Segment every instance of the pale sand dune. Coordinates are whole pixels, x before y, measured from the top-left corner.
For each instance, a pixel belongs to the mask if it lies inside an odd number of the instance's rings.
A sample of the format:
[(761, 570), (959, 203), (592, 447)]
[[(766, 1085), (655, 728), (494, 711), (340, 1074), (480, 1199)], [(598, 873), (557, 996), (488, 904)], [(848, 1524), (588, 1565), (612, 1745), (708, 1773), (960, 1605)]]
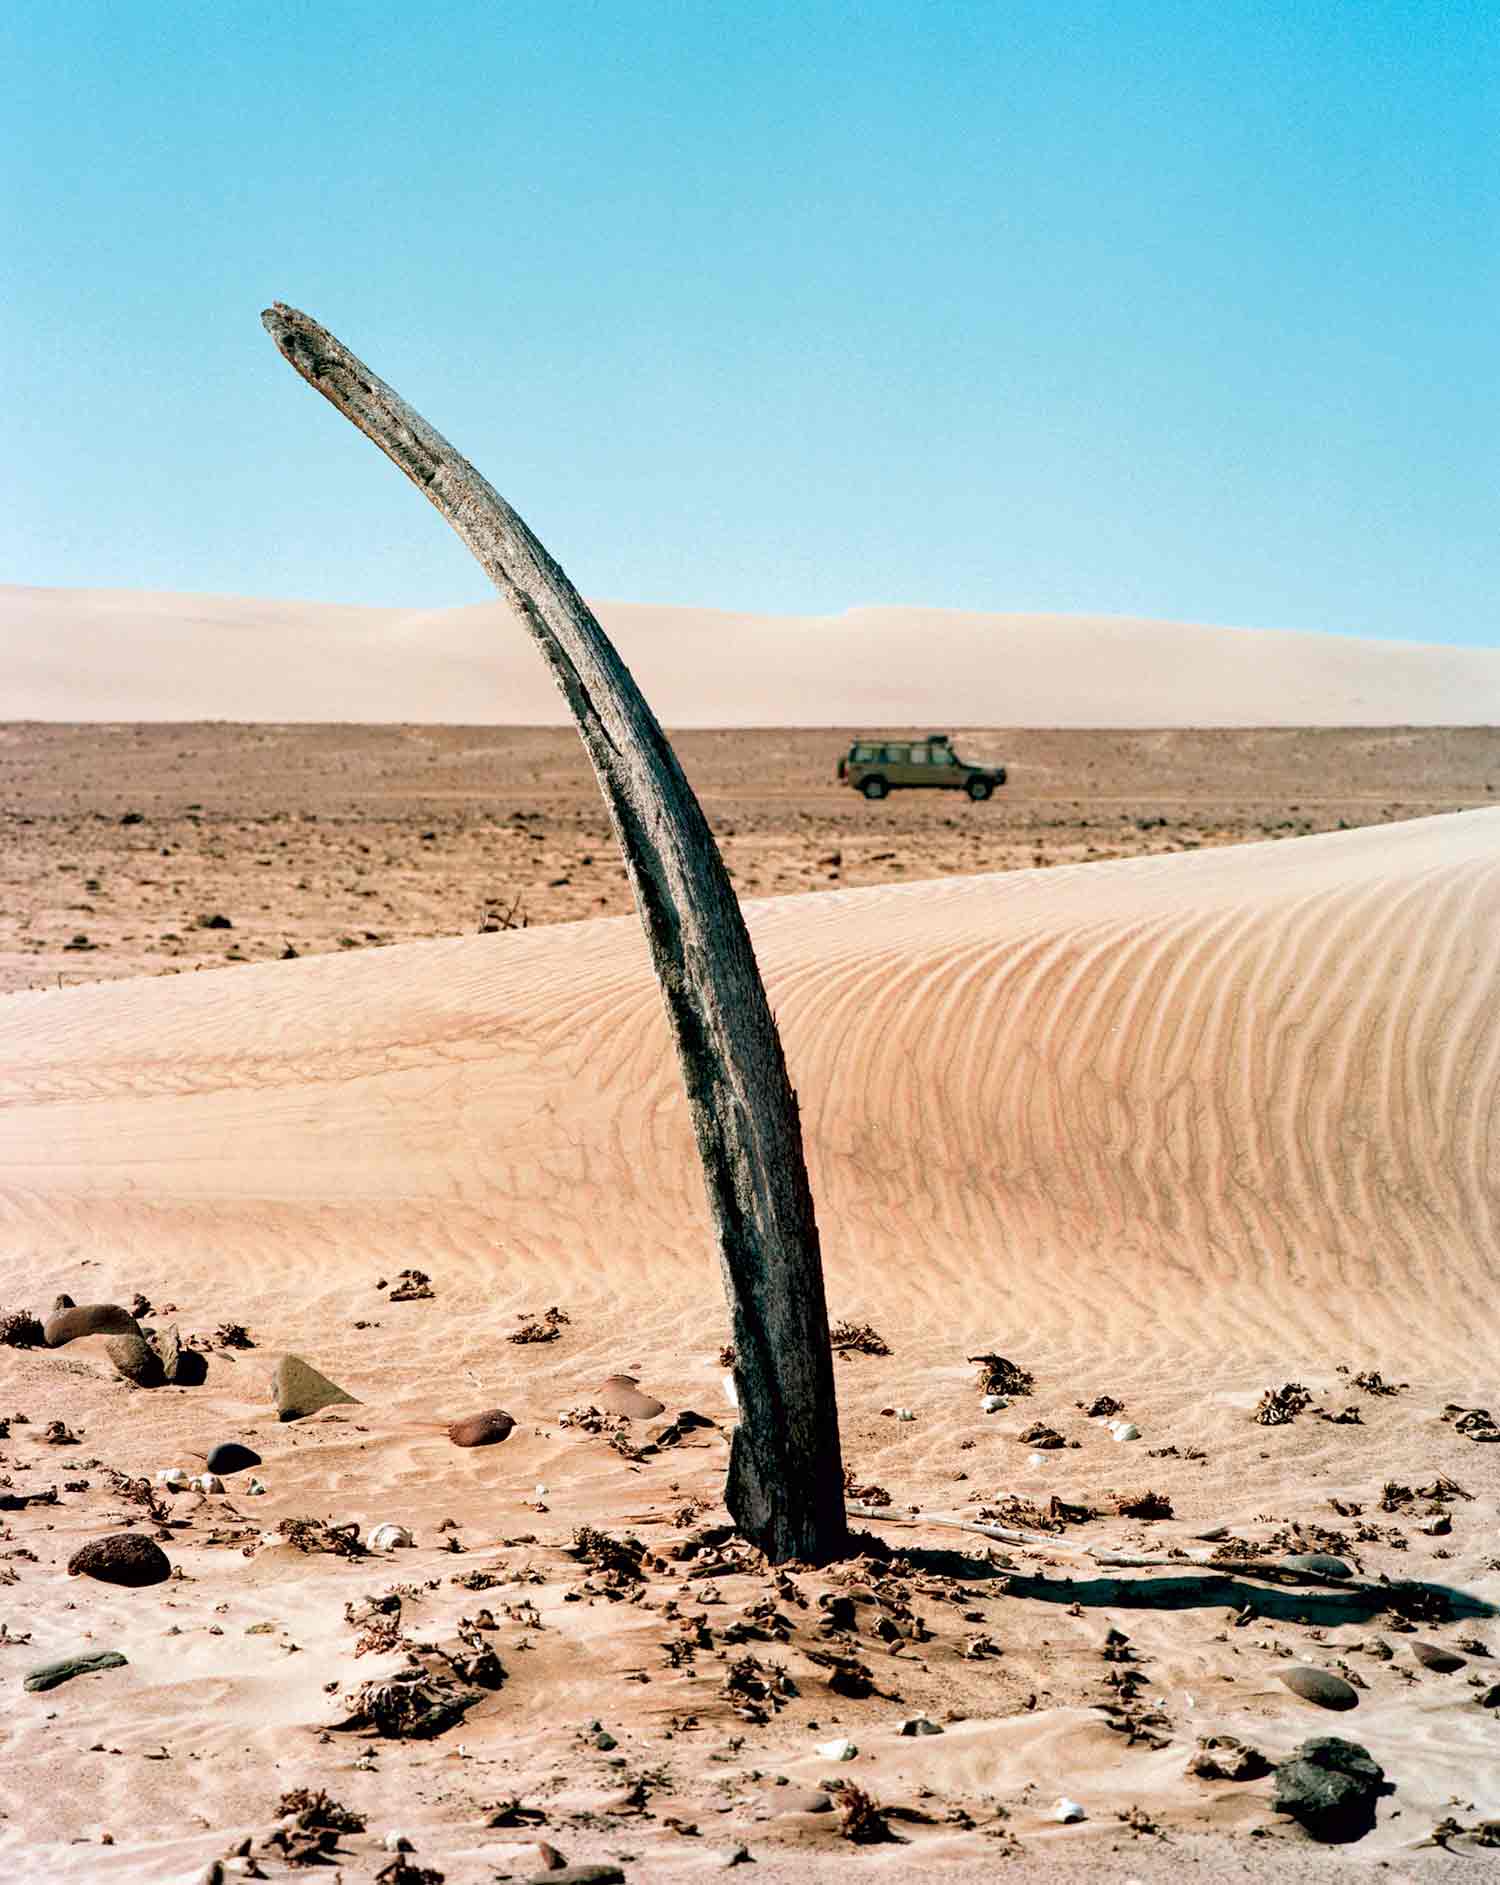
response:
[[(859, 607), (835, 616), (773, 616), (603, 601), (595, 605), (665, 726), (963, 725), (1090, 727), (1473, 725), (1500, 721), (1500, 651), (1271, 630), (1249, 630), (1107, 616), (975, 613), (916, 607)], [(523, 631), (500, 603), (415, 611), (164, 593), (0, 587), (0, 658), (6, 719), (426, 722), (503, 725), (557, 724), (567, 719), (554, 685)]]
[[(843, 1702), (788, 1648), (803, 1696), (756, 1729), (715, 1700), (724, 1664), (664, 1674), (659, 1611), (561, 1600), (572, 1573), (556, 1549), (579, 1523), (663, 1526), (678, 1499), (722, 1485), (722, 1438), (637, 1466), (554, 1423), (622, 1367), (667, 1402), (725, 1416), (714, 1357), (725, 1323), (679, 1085), (637, 923), (615, 919), (212, 973), (11, 996), (0, 1007), (0, 1223), (15, 1300), (167, 1298), (189, 1328), (247, 1321), (261, 1347), (215, 1358), (204, 1389), (128, 1393), (88, 1347), (8, 1358), (6, 1397), (33, 1415), (11, 1451), (60, 1475), (34, 1424), (65, 1414), (91, 1453), (138, 1472), (244, 1434), (266, 1454), (270, 1497), (230, 1502), (262, 1527), (292, 1513), (411, 1524), (422, 1547), (388, 1568), (210, 1546), (183, 1532), (167, 1548), (195, 1582), (142, 1593), (80, 1588), (59, 1566), (111, 1507), (99, 1491), (13, 1522), (39, 1559), (9, 1595), (44, 1657), (91, 1640), (123, 1647), (132, 1665), (16, 1709), (1, 1793), (0, 1859), (61, 1880), (190, 1878), (232, 1836), (268, 1822), (280, 1787), (322, 1783), (385, 1825), (405, 1822), (454, 1885), (493, 1879), (511, 1835), (483, 1830), (484, 1803), (519, 1789), (550, 1801), (553, 1840), (574, 1859), (638, 1852), (632, 1878), (694, 1878), (732, 1837), (750, 1840), (760, 1879), (994, 1877), (998, 1850), (979, 1835), (936, 1824), (913, 1846), (837, 1853), (827, 1818), (772, 1829), (744, 1817), (751, 1769), (809, 1782), (830, 1771), (813, 1744), (849, 1731), (862, 1749), (846, 1773), (886, 1801), (1001, 1803), (1029, 1855), (1003, 1867), (1016, 1880), (1084, 1862), (1100, 1880), (1181, 1877), (1304, 1877), (1328, 1862), (1283, 1829), (1262, 1843), (1268, 1784), (1213, 1789), (1182, 1775), (1195, 1734), (1233, 1731), (1280, 1757), (1306, 1735), (1343, 1732), (1371, 1747), (1400, 1789), (1357, 1857), (1402, 1862), (1458, 1794), (1466, 1821), (1500, 1811), (1494, 1720), (1462, 1677), (1405, 1680), (1408, 1637), (1389, 1666), (1359, 1652), (1381, 1621), (1297, 1627), (1316, 1600), (1242, 1591), (1203, 1607), (1151, 1607), (1086, 1584), (1044, 1601), (972, 1591), (1003, 1658), (957, 1660), (954, 1611), (929, 1602), (935, 1641), (899, 1661), (860, 1639), (897, 1701)], [(1101, 1528), (1160, 1550), (1215, 1522), (1258, 1537), (1289, 1517), (1335, 1525), (1331, 1495), (1375, 1508), (1382, 1481), (1450, 1473), (1473, 1492), (1447, 1538), (1361, 1546), (1369, 1572), (1440, 1579), (1492, 1603), (1500, 1447), (1471, 1444), (1438, 1417), (1446, 1399), (1493, 1405), (1500, 1103), (1500, 810), (1382, 828), (1174, 857), (784, 898), (747, 909), (802, 1101), (834, 1313), (873, 1321), (896, 1352), (838, 1365), (846, 1460), (908, 1504), (948, 1510), (1008, 1488), (1080, 1499), (1147, 1482), (1171, 1493), (1178, 1522)], [(513, 1679), (462, 1728), (434, 1744), (386, 1745), (374, 1774), (316, 1731), (339, 1712), (325, 1690), (393, 1665), (353, 1661), (343, 1602), (397, 1580), (439, 1579), (418, 1632), (482, 1603), (534, 1596), (547, 1627), (495, 1636)], [(678, 1789), (652, 1805), (702, 1823), (699, 1840), (633, 1821), (614, 1836), (565, 1820), (621, 1782), (575, 1735), (589, 1716), (610, 1722), (634, 1771), (670, 1761)], [(1102, 1722), (1099, 1642), (1111, 1622), (1128, 1630), (1174, 1739), (1164, 1751), (1129, 1745)], [(1247, 1417), (1262, 1387), (1295, 1377), (1335, 1407), (1356, 1396), (1338, 1363), (1413, 1383), (1399, 1398), (1362, 1400), (1365, 1424), (1261, 1427)], [(363, 1402), (288, 1429), (266, 1411), (269, 1359), (303, 1351)], [(1292, 1655), (1351, 1659), (1370, 1684), (1357, 1715), (1332, 1718), (1290, 1698), (1272, 1672)], [(982, 1420), (964, 1357), (994, 1346), (1037, 1372), (1036, 1396)], [(503, 1448), (460, 1454), (440, 1423), (497, 1402), (521, 1421)], [(453, 1570), (538, 1563), (547, 1581), (473, 1597), (445, 1585)], [(508, 1346), (514, 1313), (560, 1302), (574, 1320), (555, 1347)], [(1119, 1448), (1077, 1408), (1103, 1390), (1123, 1398), (1146, 1441)], [(437, 1301), (392, 1305), (372, 1285), (410, 1263), (432, 1273)], [(893, 1723), (914, 1710), (959, 1713), (941, 1739), (902, 1741)], [(1080, 1445), (1032, 1462), (1017, 1434), (1038, 1417)], [(1114, 1815), (1140, 1802), (1175, 1838), (1127, 1842)], [(1045, 1813), (1061, 1791), (1087, 1801), (1089, 1825), (1061, 1829)], [(459, 1518), (470, 1555), (447, 1558), (436, 1525)], [(1500, 1638), (1482, 1613), (1440, 1634)], [(732, 1606), (763, 1587), (721, 1579)], [(1147, 1456), (1166, 1440), (1209, 1458)]]
[[(780, 899), (749, 911), (802, 1103), (831, 1276), (840, 1287), (883, 1265), (878, 1288), (903, 1314), (1015, 1316), (1055, 1334), (1102, 1318), (1150, 1344), (1213, 1343), (1230, 1320), (1239, 1346), (1279, 1354), (1293, 1328), (1316, 1342), (1347, 1326), (1352, 1291), (1366, 1335), (1452, 1345), (1475, 1293), (1494, 1273), (1493, 1119), (1500, 1040), (1493, 942), (1500, 916), (1500, 813), (1475, 813), (1364, 832), (1179, 857)], [(7, 1113), (0, 1127), (15, 1241), (87, 1243), (101, 1221), (111, 1249), (195, 1247), (209, 1222), (219, 1250), (285, 1269), (289, 1288), (316, 1243), (328, 1264), (393, 1262), (414, 1239), (522, 1286), (541, 1273), (553, 1288), (608, 1293), (629, 1277), (704, 1292), (699, 1181), (657, 994), (633, 918), (396, 948), (367, 956), (14, 997), (0, 1011)]]

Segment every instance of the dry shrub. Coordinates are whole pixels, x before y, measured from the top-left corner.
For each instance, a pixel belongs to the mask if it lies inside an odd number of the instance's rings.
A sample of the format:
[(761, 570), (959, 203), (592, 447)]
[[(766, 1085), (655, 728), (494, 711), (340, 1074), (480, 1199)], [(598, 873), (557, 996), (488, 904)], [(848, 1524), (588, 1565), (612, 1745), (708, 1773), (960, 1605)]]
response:
[(278, 1818), (296, 1814), (298, 1825), (304, 1828), (323, 1827), (339, 1832), (361, 1832), (367, 1827), (365, 1816), (336, 1802), (326, 1791), (301, 1788), (282, 1794), (277, 1811)]
[(1149, 1488), (1115, 1494), (1115, 1509), (1120, 1516), (1148, 1520), (1171, 1518), (1174, 1514), (1170, 1497)]
[(1053, 1495), (1045, 1508), (1021, 1496), (1007, 1494), (999, 1496), (991, 1503), (981, 1505), (977, 1515), (980, 1523), (1002, 1525), (1017, 1529), (1031, 1529), (1045, 1531), (1059, 1531), (1069, 1524), (1085, 1523), (1099, 1516), (1094, 1509), (1084, 1504), (1070, 1504)]
[(1000, 1394), (1013, 1397), (1029, 1395), (1034, 1387), (1034, 1375), (998, 1354), (987, 1353), (967, 1357), (979, 1369), (978, 1386), (982, 1392)]
[(1275, 1390), (1267, 1388), (1251, 1417), (1259, 1424), (1270, 1425), (1289, 1424), (1311, 1404), (1311, 1394), (1301, 1383), (1290, 1382)]
[(1368, 1370), (1353, 1376), (1353, 1384), (1371, 1396), (1393, 1396), (1408, 1389), (1409, 1383), (1392, 1384), (1386, 1382), (1377, 1370)]
[(636, 1539), (617, 1540), (607, 1533), (588, 1526), (575, 1529), (569, 1554), (594, 1568), (632, 1580), (643, 1580), (641, 1561), (645, 1554), (645, 1547)]
[(886, 1812), (870, 1794), (854, 1783), (846, 1783), (835, 1796), (835, 1803), (840, 1816), (839, 1835), (853, 1843), (868, 1844), (889, 1842), (894, 1837), (887, 1823)]
[(841, 1321), (833, 1326), (830, 1332), (831, 1347), (837, 1352), (844, 1353), (854, 1352), (876, 1356), (888, 1356), (892, 1352), (882, 1337), (868, 1324), (857, 1324), (847, 1321)]
[(385, 1678), (365, 1682), (345, 1697), (346, 1718), (333, 1726), (339, 1731), (366, 1729), (386, 1738), (426, 1739), (435, 1737), (461, 1720), (468, 1709), (481, 1699), (479, 1691), (463, 1688), (446, 1676), (435, 1675), (414, 1664)]
[(892, 1498), (887, 1489), (877, 1483), (858, 1483), (851, 1469), (846, 1467), (844, 1473), (844, 1491), (849, 1498), (865, 1505), (879, 1508), (888, 1507), (892, 1504)]
[(0, 1344), (17, 1348), (41, 1347), (44, 1341), (43, 1324), (28, 1310), (0, 1313)]
[(328, 1553), (349, 1558), (360, 1558), (369, 1554), (359, 1537), (359, 1526), (355, 1523), (336, 1525), (312, 1517), (294, 1516), (279, 1521), (277, 1531), (299, 1551), (306, 1553)]
[(548, 1309), (540, 1319), (524, 1319), (522, 1327), (506, 1339), (516, 1344), (543, 1343), (554, 1341), (559, 1338), (562, 1327), (571, 1323), (570, 1315), (554, 1305)]
[(431, 1286), (431, 1280), (427, 1273), (414, 1269), (406, 1269), (400, 1272), (390, 1293), (389, 1300), (395, 1302), (431, 1299), (436, 1295)]

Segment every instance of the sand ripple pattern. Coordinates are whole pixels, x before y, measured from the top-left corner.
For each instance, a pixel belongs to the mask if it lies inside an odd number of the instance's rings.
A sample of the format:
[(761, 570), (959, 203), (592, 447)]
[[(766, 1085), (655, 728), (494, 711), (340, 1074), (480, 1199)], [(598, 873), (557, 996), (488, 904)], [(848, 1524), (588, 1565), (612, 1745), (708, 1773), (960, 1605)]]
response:
[[(1500, 810), (1342, 834), (1150, 860), (830, 893), (748, 906), (800, 1097), (832, 1284), (877, 1289), (896, 1314), (1062, 1337), (1083, 1328), (1165, 1365), (1224, 1342), (1269, 1357), (1351, 1339), (1437, 1353), (1483, 1342), (1481, 1311), (1499, 1284), (1497, 1129), (1500, 1124)], [(683, 1300), (715, 1292), (696, 1163), (659, 1004), (636, 924), (613, 920), (183, 977), (14, 996), (0, 1006), (0, 1227), (13, 1249), (202, 1245), (294, 1284), (299, 1272), (425, 1251), (473, 1273), (602, 1294), (641, 1284)]]

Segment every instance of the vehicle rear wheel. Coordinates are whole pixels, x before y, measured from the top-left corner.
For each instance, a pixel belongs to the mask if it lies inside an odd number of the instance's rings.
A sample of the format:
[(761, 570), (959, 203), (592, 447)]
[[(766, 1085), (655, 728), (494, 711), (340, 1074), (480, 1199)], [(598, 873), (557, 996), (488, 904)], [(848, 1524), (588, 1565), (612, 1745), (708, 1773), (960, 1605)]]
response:
[(980, 778), (972, 778), (967, 783), (966, 790), (972, 801), (979, 802), (986, 800), (991, 796), (992, 788), (988, 781)]
[(865, 797), (870, 800), (881, 800), (887, 795), (888, 787), (887, 783), (883, 778), (872, 777), (863, 781), (860, 789)]

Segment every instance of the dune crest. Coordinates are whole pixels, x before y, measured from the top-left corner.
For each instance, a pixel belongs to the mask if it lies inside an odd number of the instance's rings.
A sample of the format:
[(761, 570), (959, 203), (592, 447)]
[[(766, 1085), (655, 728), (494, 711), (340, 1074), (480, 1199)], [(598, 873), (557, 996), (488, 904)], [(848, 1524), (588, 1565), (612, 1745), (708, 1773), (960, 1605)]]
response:
[[(1091, 727), (1476, 725), (1500, 721), (1500, 651), (1268, 629), (1248, 630), (1114, 616), (983, 613), (920, 607), (860, 607), (832, 616), (786, 616), (604, 601), (593, 605), (665, 726), (961, 725)], [(460, 608), (405, 610), (152, 592), (0, 587), (0, 650), (12, 719), (564, 725), (568, 715), (528, 639), (499, 600)]]

